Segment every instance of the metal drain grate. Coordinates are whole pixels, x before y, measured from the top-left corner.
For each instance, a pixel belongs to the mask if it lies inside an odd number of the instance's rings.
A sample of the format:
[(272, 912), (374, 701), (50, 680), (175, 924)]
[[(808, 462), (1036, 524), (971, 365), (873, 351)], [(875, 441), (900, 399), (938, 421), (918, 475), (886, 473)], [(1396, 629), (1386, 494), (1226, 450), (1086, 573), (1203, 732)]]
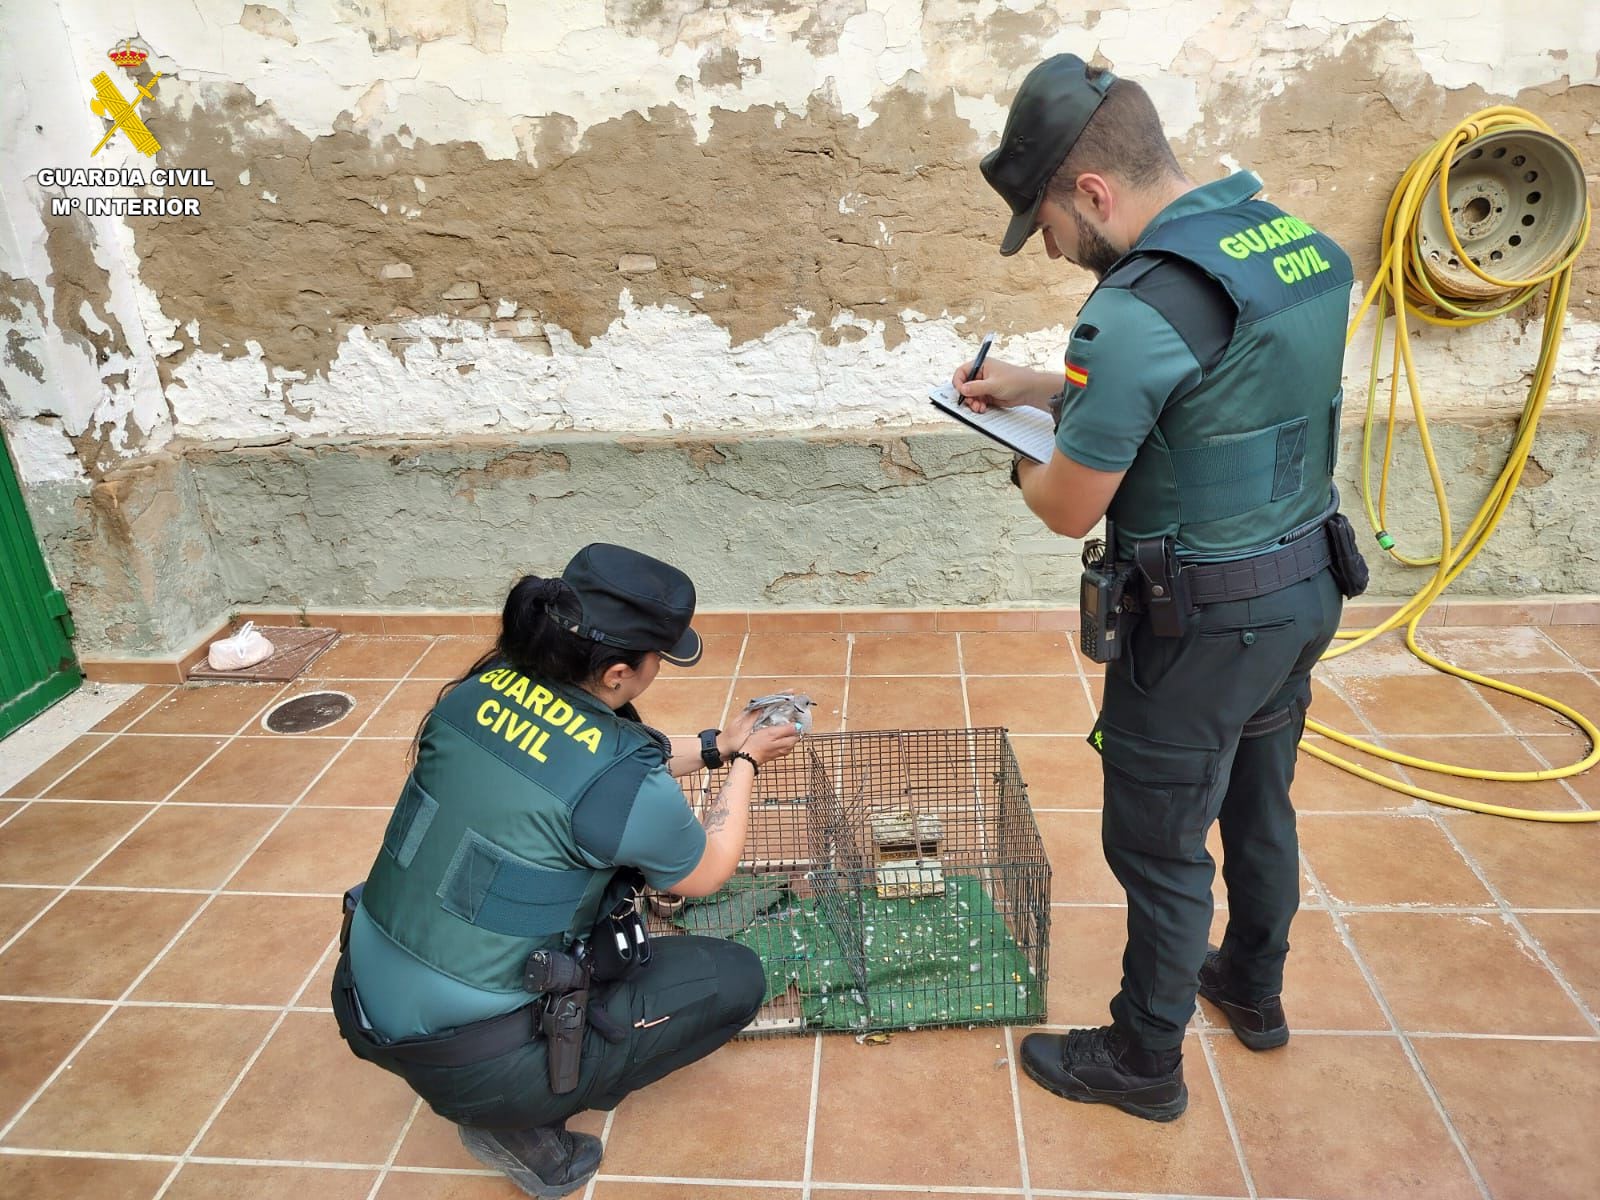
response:
[(341, 720), (355, 708), (355, 698), (342, 692), (316, 692), (299, 696), (286, 701), (272, 709), (263, 720), (264, 726), (271, 732), (283, 734), (307, 733), (327, 727)]

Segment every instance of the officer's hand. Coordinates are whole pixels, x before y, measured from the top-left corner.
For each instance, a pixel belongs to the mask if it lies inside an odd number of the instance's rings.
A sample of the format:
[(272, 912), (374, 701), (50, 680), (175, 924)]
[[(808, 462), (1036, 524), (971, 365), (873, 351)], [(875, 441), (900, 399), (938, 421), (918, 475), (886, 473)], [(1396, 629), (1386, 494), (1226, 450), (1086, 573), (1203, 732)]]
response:
[(1007, 408), (1025, 405), (1031, 402), (1038, 387), (1038, 372), (1001, 361), (991, 356), (986, 358), (976, 379), (969, 381), (970, 361), (962, 364), (955, 371), (952, 382), (958, 392), (966, 399), (967, 405), (973, 412), (982, 413), (990, 407)]
[(744, 710), (723, 730), (719, 740), (719, 748), (725, 756), (743, 748), (762, 714), (754, 710)]
[(763, 728), (751, 733), (741, 749), (755, 759), (758, 766), (764, 766), (768, 763), (788, 756), (798, 743), (800, 736), (798, 727), (791, 722)]

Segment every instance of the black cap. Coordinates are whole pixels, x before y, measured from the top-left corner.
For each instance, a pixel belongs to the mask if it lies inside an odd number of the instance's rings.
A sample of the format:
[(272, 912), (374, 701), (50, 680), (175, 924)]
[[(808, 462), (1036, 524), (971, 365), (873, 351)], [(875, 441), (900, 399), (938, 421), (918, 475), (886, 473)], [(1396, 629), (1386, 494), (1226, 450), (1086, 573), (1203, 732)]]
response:
[(1025, 78), (1011, 104), (999, 147), (982, 159), (980, 167), (988, 183), (1005, 199), (1014, 213), (999, 250), (1006, 257), (1017, 252), (1034, 232), (1036, 217), (1048, 183), (1090, 121), (1116, 77), (1107, 70), (1092, 80), (1087, 77), (1087, 65), (1074, 54), (1057, 54), (1034, 67)]
[(690, 626), (696, 603), (695, 587), (686, 574), (669, 564), (625, 547), (599, 543), (583, 547), (567, 565), (561, 578), (577, 593), (583, 613), (578, 625), (563, 622), (570, 631), (618, 649), (659, 652), (666, 661), (681, 668), (696, 665), (703, 650), (699, 636)]

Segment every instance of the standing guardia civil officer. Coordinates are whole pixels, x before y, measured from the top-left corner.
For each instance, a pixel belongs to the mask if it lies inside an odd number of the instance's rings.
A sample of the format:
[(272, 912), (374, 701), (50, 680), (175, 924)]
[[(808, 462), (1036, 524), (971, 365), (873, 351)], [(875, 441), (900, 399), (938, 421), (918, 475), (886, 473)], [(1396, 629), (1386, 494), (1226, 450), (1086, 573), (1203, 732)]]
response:
[[(999, 147), (982, 161), (983, 175), (1014, 212), (1000, 252), (1013, 255), (1037, 231), (1047, 254), (1087, 269), (1100, 280), (1072, 327), (1063, 376), (986, 359), (976, 380), (962, 366), (953, 380), (974, 410), (1028, 404), (1057, 414), (1056, 449), (1048, 465), (1019, 460), (1012, 472), (1028, 506), (1055, 532), (1080, 539), (1107, 517), (1106, 545), (1085, 550), (1083, 642), (1107, 667), (1103, 708), (1090, 740), (1103, 757), (1103, 850), (1128, 899), (1122, 985), (1106, 1028), (1025, 1038), (1021, 1064), (1035, 1082), (1066, 1099), (1111, 1104), (1146, 1119), (1173, 1120), (1187, 1107), (1181, 1045), (1197, 992), (1222, 1010), (1240, 1041), (1255, 1051), (1283, 1045), (1289, 1034), (1279, 995), (1299, 891), (1296, 826), (1289, 792), (1315, 664), (1338, 626), (1343, 598), (1363, 588), (1366, 572), (1332, 488), (1352, 266), (1332, 239), (1258, 198), (1261, 181), (1247, 170), (1197, 186), (1176, 162), (1149, 97), (1138, 85), (1060, 54), (1034, 68), (1014, 99)], [(1205, 846), (1211, 822), (1220, 821), (1229, 909), (1221, 949), (1208, 949), (1214, 863)]]
[[(746, 713), (729, 727), (674, 741), (643, 724), (636, 706), (664, 662), (692, 667), (702, 652), (691, 622), (696, 591), (686, 575), (664, 562), (623, 547), (595, 543), (578, 552), (558, 579), (524, 578), (510, 591), (496, 648), (444, 691), (419, 731), (416, 760), (364, 885), (349, 894), (332, 999), (341, 1033), (356, 1055), (399, 1075), (440, 1115), (456, 1123), (465, 1148), (533, 1196), (559, 1197), (586, 1185), (602, 1159), (599, 1138), (565, 1130), (566, 1118), (585, 1109), (611, 1110), (627, 1095), (716, 1050), (751, 1021), (765, 997), (765, 972), (753, 951), (728, 940), (687, 936), (648, 940), (634, 902), (643, 883), (684, 896), (709, 896), (733, 874), (744, 844), (753, 784), (760, 767), (793, 751), (800, 731), (789, 724), (752, 731), (758, 714)], [(700, 822), (673, 778), (727, 759), (726, 782)]]

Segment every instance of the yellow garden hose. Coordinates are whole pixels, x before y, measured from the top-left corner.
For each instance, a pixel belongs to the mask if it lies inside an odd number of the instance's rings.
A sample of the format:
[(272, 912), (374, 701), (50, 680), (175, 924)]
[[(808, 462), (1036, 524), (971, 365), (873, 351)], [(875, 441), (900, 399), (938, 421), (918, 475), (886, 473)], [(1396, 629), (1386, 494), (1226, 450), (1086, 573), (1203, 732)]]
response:
[[(1515, 107), (1491, 107), (1466, 118), (1413, 162), (1392, 196), (1384, 223), (1382, 263), (1348, 330), (1347, 345), (1375, 305), (1377, 318), (1363, 437), (1362, 490), (1368, 518), (1382, 548), (1403, 565), (1434, 568), (1428, 582), (1393, 615), (1372, 629), (1341, 631), (1323, 659), (1347, 653), (1404, 624), (1407, 649), (1432, 668), (1474, 684), (1531, 701), (1565, 717), (1587, 736), (1590, 749), (1581, 762), (1532, 772), (1485, 770), (1431, 761), (1384, 748), (1307, 719), (1307, 729), (1344, 746), (1398, 765), (1457, 777), (1517, 783), (1558, 780), (1580, 774), (1600, 761), (1600, 729), (1582, 714), (1553, 698), (1449, 664), (1418, 645), (1415, 633), (1426, 611), (1481, 551), (1505, 513), (1526, 465), (1555, 368), (1575, 261), (1589, 234), (1591, 213), (1578, 171), (1583, 216), (1569, 247), (1525, 278), (1500, 279), (1483, 268), (1461, 243), (1452, 215), (1449, 173), (1483, 138), (1494, 144), (1496, 134), (1539, 134), (1563, 147), (1546, 122)], [(1541, 347), (1533, 379), (1504, 467), (1460, 539), (1455, 541), (1445, 489), (1428, 430), (1407, 327), (1408, 317), (1445, 327), (1473, 326), (1517, 310), (1542, 292), (1547, 298)], [(1440, 552), (1434, 557), (1411, 557), (1397, 552), (1385, 519), (1401, 374), (1405, 380), (1440, 517)], [(1600, 811), (1538, 811), (1477, 802), (1401, 782), (1345, 759), (1308, 739), (1300, 744), (1310, 754), (1365, 779), (1410, 796), (1479, 813), (1543, 822), (1584, 823), (1600, 821)], [(1394, 312), (1388, 419), (1379, 490), (1374, 504), (1370, 464), (1385, 320)], [(1443, 252), (1435, 225), (1431, 249), (1423, 232), (1433, 216), (1429, 207), (1435, 193), (1449, 252)], [(1442, 256), (1455, 271), (1456, 287), (1440, 275)]]

